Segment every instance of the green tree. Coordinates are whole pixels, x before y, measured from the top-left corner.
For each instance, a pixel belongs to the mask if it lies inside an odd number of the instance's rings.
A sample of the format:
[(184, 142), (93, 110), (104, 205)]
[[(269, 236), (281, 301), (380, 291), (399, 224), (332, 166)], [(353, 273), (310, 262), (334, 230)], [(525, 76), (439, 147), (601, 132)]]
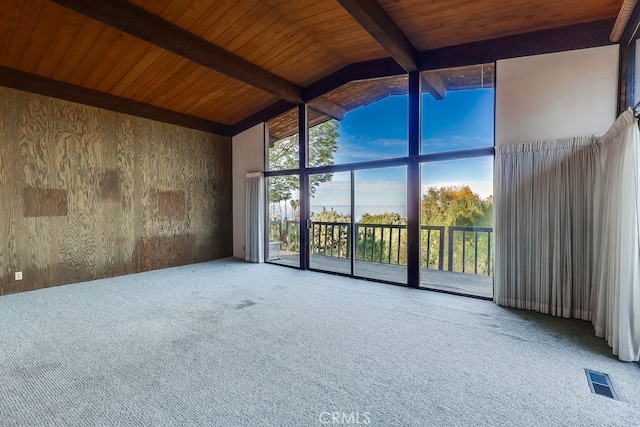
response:
[[(473, 192), (469, 186), (445, 186), (441, 187), (429, 187), (422, 197), (421, 204), (421, 225), (443, 226), (492, 227), (493, 219), (493, 198), (482, 199), (479, 195)], [(478, 255), (478, 273), (487, 274), (490, 270), (491, 259), (487, 255), (489, 245), (488, 236), (484, 233), (478, 235), (477, 246), (474, 233), (465, 233), (455, 232), (453, 242), (453, 271), (463, 271), (463, 259), (462, 254), (464, 246), (466, 252), (465, 261), (465, 271), (472, 271), (475, 267), (474, 258), (468, 254), (473, 254), (477, 247)], [(439, 258), (439, 250), (442, 249), (445, 269), (448, 262), (448, 239), (445, 235), (444, 247), (440, 249), (440, 243), (436, 231), (432, 230), (431, 238), (427, 249), (427, 236), (429, 231), (425, 230), (421, 233), (422, 247), (422, 264), (431, 268), (437, 268)]]
[[(402, 217), (399, 213), (391, 212), (385, 212), (380, 214), (371, 214), (367, 213), (363, 214), (359, 222), (357, 240), (358, 258), (367, 261), (381, 262), (406, 265), (407, 261), (407, 256), (406, 247), (407, 242), (406, 227), (406, 218)], [(392, 225), (400, 227), (375, 227), (375, 225)], [(366, 225), (373, 225), (371, 228)]]
[(330, 222), (349, 223), (351, 218), (350, 214), (341, 214), (336, 211), (332, 208), (328, 211), (324, 206), (321, 211), (317, 213), (312, 213), (311, 218), (312, 222)]
[[(338, 120), (328, 120), (309, 129), (308, 160), (310, 166), (327, 165), (333, 165), (335, 152), (338, 148)], [(284, 170), (297, 168), (299, 159), (299, 138), (297, 134), (276, 141), (269, 150), (269, 164), (270, 170)], [(269, 179), (269, 202), (276, 203), (291, 199), (293, 192), (299, 188), (299, 175), (274, 176)], [(310, 175), (310, 195), (314, 194), (316, 189), (321, 183), (330, 181), (334, 175), (330, 173)]]
[(477, 226), (488, 227), (492, 226), (493, 201), (492, 197), (482, 200), (479, 195), (473, 192), (469, 186), (444, 186), (442, 187), (429, 187), (426, 192), (422, 197), (421, 204), (421, 224), (426, 225), (453, 226)]
[(332, 208), (328, 211), (324, 206), (321, 211), (317, 213), (312, 213), (311, 218), (312, 222), (311, 237), (311, 252), (315, 255), (321, 255), (345, 258), (349, 258), (349, 246), (350, 214), (340, 214)]
[(399, 214), (394, 212), (386, 212), (381, 214), (371, 214), (367, 213), (363, 214), (361, 219), (360, 219), (359, 223), (364, 224), (378, 224), (401, 225), (406, 225), (406, 219)]

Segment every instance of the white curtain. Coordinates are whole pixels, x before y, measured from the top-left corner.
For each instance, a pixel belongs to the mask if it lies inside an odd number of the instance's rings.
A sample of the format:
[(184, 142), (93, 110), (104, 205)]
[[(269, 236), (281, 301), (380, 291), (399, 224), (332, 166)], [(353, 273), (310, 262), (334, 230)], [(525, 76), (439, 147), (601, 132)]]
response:
[(590, 136), (498, 146), (496, 150), (495, 189), (495, 276), (494, 301), (501, 305), (538, 311), (558, 316), (592, 320), (598, 336), (606, 337), (614, 352), (623, 360), (637, 360), (640, 347), (640, 269), (639, 214), (638, 129), (633, 112), (628, 110), (603, 137)]
[(501, 305), (537, 311), (563, 317), (573, 317), (590, 320), (591, 286), (591, 237), (593, 233), (588, 231), (592, 220), (595, 174), (598, 167), (597, 137), (579, 137), (558, 140), (523, 143), (496, 147), (496, 163), (494, 183), (495, 217), (495, 276), (494, 301)]
[(246, 261), (257, 263), (264, 262), (264, 234), (265, 220), (264, 179), (261, 172), (253, 172), (246, 175), (246, 205), (245, 228), (245, 239)]
[(596, 205), (600, 229), (598, 234), (599, 240), (594, 247), (595, 274), (593, 322), (597, 336), (604, 337), (621, 360), (630, 361), (638, 361), (640, 357), (640, 197), (639, 149), (640, 139), (637, 121), (632, 111), (628, 110), (620, 117), (600, 142), (602, 157), (602, 188), (600, 200)]

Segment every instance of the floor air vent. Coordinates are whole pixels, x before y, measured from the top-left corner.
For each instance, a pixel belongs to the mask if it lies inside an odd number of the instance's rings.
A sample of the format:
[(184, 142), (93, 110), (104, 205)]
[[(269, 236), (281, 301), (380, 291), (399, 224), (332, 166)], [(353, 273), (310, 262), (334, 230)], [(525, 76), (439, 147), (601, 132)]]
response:
[(596, 394), (617, 400), (619, 400), (615, 392), (612, 384), (607, 374), (597, 372), (585, 369), (585, 371), (590, 389), (592, 393)]

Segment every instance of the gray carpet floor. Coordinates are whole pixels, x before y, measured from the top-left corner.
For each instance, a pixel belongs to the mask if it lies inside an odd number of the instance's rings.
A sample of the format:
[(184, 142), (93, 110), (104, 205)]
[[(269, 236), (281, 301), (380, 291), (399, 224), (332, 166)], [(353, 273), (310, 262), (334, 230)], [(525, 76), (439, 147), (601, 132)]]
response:
[[(268, 265), (258, 265), (229, 259), (0, 297), (0, 426), (60, 425), (293, 426), (354, 425), (389, 426), (533, 426), (639, 425), (640, 421), (640, 364), (617, 361), (604, 341), (594, 336), (591, 323), (502, 308), (490, 302)], [(584, 367), (609, 374), (620, 401), (592, 394), (587, 385)]]

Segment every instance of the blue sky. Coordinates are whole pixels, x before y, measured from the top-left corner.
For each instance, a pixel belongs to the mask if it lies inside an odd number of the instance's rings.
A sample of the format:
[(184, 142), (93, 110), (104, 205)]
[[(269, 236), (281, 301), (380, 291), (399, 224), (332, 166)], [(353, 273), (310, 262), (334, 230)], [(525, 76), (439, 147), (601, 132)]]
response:
[[(432, 153), (493, 146), (493, 122), (494, 102), (492, 89), (475, 90), (448, 92), (444, 100), (436, 101), (429, 95), (423, 95), (422, 145), (421, 153)], [(373, 160), (404, 156), (408, 155), (407, 136), (407, 95), (388, 97), (373, 104), (347, 113), (339, 128), (338, 150), (334, 159), (336, 164)], [(364, 213), (396, 212), (406, 216), (406, 169), (402, 167), (380, 170), (356, 171), (356, 220)], [(424, 163), (421, 169), (423, 192), (428, 186), (456, 185), (467, 184), (484, 198), (492, 194), (492, 158), (477, 158), (464, 160)], [(324, 206), (345, 213), (349, 210), (349, 173), (335, 174), (332, 181), (317, 189), (311, 208), (314, 213)]]

